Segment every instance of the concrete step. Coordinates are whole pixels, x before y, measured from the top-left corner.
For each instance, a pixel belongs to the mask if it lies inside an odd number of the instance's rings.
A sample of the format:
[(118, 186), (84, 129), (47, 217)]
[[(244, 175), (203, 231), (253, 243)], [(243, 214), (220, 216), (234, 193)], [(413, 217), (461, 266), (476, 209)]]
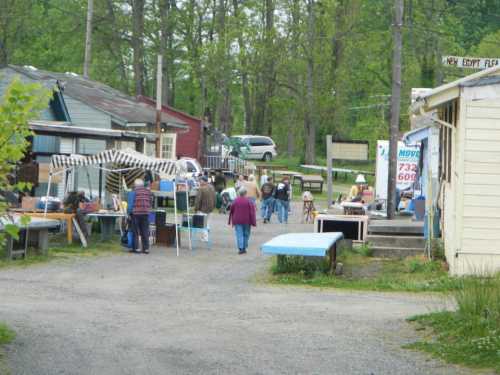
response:
[(424, 249), (420, 248), (406, 248), (398, 247), (376, 246), (371, 247), (372, 251), (372, 255), (375, 257), (396, 258), (400, 258), (401, 259), (405, 258), (409, 256), (424, 255)]
[(390, 247), (413, 248), (419, 248), (424, 249), (426, 243), (424, 237), (420, 236), (401, 236), (393, 235), (395, 236), (373, 235), (368, 235), (366, 239), (372, 247)]
[(369, 224), (368, 229), (368, 234), (379, 235), (396, 235), (405, 236), (409, 235), (418, 236), (423, 236), (423, 224), (418, 223), (400, 224), (396, 225), (392, 224), (386, 224), (378, 223), (374, 222)]

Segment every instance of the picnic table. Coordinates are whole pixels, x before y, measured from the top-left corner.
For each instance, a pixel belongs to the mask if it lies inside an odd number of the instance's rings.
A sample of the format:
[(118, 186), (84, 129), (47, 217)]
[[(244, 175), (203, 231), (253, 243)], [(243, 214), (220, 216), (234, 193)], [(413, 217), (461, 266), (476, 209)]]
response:
[(94, 217), (98, 219), (100, 224), (101, 232), (101, 240), (106, 241), (111, 239), (115, 229), (117, 219), (122, 218), (126, 216), (123, 212), (105, 211), (99, 211), (99, 212), (88, 214), (89, 217)]
[(8, 211), (23, 214), (29, 216), (33, 218), (42, 218), (58, 220), (66, 222), (67, 240), (68, 244), (71, 244), (73, 240), (73, 222), (75, 218), (75, 213), (55, 212), (48, 212), (45, 214), (43, 210), (34, 210), (16, 209), (12, 209)]
[(20, 255), (26, 257), (26, 253), (28, 244), (34, 245), (40, 251), (42, 255), (46, 255), (48, 248), (48, 229), (55, 228), (60, 224), (57, 220), (40, 218), (32, 218), (29, 224), (25, 225), (21, 225), (21, 215), (13, 215), (10, 220), (3, 219), (0, 223), (0, 230), (1, 232), (6, 224), (14, 224), (20, 227), (20, 229), (26, 231), (25, 236), (25, 243), (23, 248), (18, 250), (14, 250), (14, 240), (11, 236), (7, 235), (6, 242), (7, 258), (11, 259), (16, 256)]
[(292, 184), (295, 184), (296, 180), (300, 181), (303, 176), (304, 175), (300, 173), (295, 171), (283, 170), (275, 170), (274, 172), (273, 170), (273, 175), (277, 174), (282, 176), (284, 177), (285, 176), (289, 178)]
[(303, 175), (299, 178), (301, 185), (301, 191), (304, 191), (306, 188), (311, 191), (316, 191), (320, 193), (322, 193), (324, 180), (322, 176), (318, 175)]
[(336, 267), (337, 247), (337, 242), (344, 237), (342, 232), (330, 232), (326, 233), (290, 233), (280, 235), (265, 243), (260, 247), (263, 254), (278, 256), (278, 262), (282, 262), (284, 256), (318, 256), (322, 257), (329, 256), (330, 272), (334, 272)]

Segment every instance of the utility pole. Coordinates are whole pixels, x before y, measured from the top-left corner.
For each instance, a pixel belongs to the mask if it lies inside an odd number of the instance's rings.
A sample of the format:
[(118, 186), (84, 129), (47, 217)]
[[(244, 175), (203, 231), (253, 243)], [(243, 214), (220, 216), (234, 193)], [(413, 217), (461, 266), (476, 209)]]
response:
[(159, 54), (157, 64), (157, 76), (156, 99), (156, 136), (157, 134), (156, 143), (156, 157), (159, 158), (161, 157), (161, 120), (162, 98), (162, 56), (163, 55)]
[(88, 0), (87, 18), (86, 27), (85, 53), (84, 59), (83, 74), (83, 78), (89, 78), (89, 70), (91, 58), (92, 31), (93, 6), (93, 0)]
[(403, 6), (403, 0), (394, 0), (393, 48), (392, 83), (391, 110), (390, 131), (389, 154), (388, 188), (387, 205), (387, 219), (394, 219), (396, 208), (396, 191), (397, 169), (397, 160), (399, 129), (399, 125), (401, 98), (402, 42)]

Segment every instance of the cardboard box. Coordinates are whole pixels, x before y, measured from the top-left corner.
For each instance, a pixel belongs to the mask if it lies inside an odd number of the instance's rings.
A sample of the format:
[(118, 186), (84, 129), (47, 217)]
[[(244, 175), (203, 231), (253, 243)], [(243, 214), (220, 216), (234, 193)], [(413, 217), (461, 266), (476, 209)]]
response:
[(40, 198), (38, 197), (32, 197), (26, 196), (22, 198), (21, 208), (27, 210), (34, 211), (37, 207), (37, 205), (40, 200)]

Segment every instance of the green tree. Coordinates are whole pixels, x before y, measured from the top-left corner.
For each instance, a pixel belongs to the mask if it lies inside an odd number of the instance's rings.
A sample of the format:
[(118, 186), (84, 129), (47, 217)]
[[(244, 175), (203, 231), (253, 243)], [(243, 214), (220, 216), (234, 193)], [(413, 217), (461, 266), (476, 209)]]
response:
[[(17, 188), (22, 188), (23, 184), (16, 186), (12, 185), (9, 177), (16, 163), (23, 158), (25, 151), (29, 144), (26, 138), (32, 134), (28, 126), (28, 121), (39, 116), (40, 111), (47, 108), (50, 97), (50, 92), (38, 84), (23, 84), (16, 78), (7, 89), (0, 104), (0, 148), (2, 151), (0, 154), (0, 191), (8, 191)], [(8, 225), (5, 230), (15, 238), (18, 232), (16, 226)], [(7, 204), (3, 199), (0, 202), (0, 216), (6, 215)], [(3, 244), (5, 234), (0, 232), (0, 244)]]

